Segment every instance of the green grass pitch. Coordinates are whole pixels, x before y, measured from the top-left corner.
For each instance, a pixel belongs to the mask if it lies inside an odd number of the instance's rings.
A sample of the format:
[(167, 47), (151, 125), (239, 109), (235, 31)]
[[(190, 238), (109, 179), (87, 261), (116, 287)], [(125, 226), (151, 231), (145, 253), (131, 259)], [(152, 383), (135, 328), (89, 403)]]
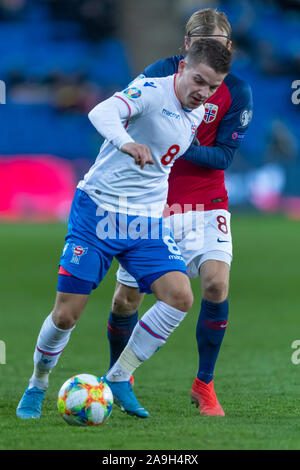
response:
[[(68, 426), (59, 416), (56, 405), (57, 392), (64, 381), (74, 374), (83, 372), (102, 375), (108, 367), (108, 345), (106, 337), (106, 327), (115, 280), (115, 263), (98, 289), (92, 294), (87, 307), (72, 335), (70, 342), (51, 376), (41, 419), (28, 422), (18, 419), (15, 414), (16, 407), (32, 372), (32, 359), (34, 346), (42, 322), (52, 309), (56, 288), (58, 259), (64, 244), (65, 224), (0, 224), (1, 261), (0, 268), (0, 339), (6, 344), (6, 364), (0, 364), (0, 450), (41, 449), (62, 450), (85, 449), (152, 450), (277, 449), (300, 449), (300, 366), (291, 362), (293, 340), (300, 340), (299, 264), (300, 222), (288, 220), (282, 216), (239, 215), (235, 213), (232, 218), (234, 253), (231, 276), (229, 323), (215, 371), (215, 386), (218, 397), (226, 413), (225, 418), (201, 417), (197, 408), (190, 405), (189, 393), (197, 368), (195, 329), (201, 297), (199, 280), (192, 281), (195, 298), (194, 306), (184, 321), (172, 335), (165, 346), (135, 372), (135, 394), (152, 415), (148, 420), (140, 420), (122, 413), (115, 406), (107, 424), (101, 427), (80, 428)], [(148, 296), (141, 308), (141, 314), (154, 302), (153, 296)]]

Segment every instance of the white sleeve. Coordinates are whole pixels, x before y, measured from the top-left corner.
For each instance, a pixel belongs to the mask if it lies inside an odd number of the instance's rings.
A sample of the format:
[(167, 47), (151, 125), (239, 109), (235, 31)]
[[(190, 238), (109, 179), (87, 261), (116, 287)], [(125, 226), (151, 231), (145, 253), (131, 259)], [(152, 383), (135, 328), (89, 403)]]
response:
[(134, 141), (126, 131), (124, 126), (132, 117), (149, 112), (159, 106), (161, 90), (152, 81), (154, 88), (145, 86), (145, 80), (137, 81), (137, 86), (130, 87), (120, 92), (115, 93), (112, 97), (98, 104), (95, 108), (91, 110), (88, 116), (92, 123), (101, 135), (119, 149), (126, 143)]
[(89, 112), (88, 116), (91, 122), (100, 134), (119, 149), (126, 143), (134, 141), (125, 130), (124, 123), (130, 116), (130, 111), (125, 101), (123, 101), (114, 96), (113, 96), (97, 105)]

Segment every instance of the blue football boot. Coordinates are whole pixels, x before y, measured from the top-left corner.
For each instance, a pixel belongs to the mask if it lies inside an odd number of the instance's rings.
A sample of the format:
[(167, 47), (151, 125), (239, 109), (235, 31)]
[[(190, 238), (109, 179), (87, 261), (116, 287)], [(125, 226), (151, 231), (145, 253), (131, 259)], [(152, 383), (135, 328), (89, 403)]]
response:
[(18, 405), (16, 412), (17, 416), (22, 419), (40, 418), (42, 405), (46, 389), (45, 391), (36, 387), (31, 388), (27, 388), (24, 393)]
[(130, 381), (114, 382), (109, 381), (105, 376), (101, 378), (109, 385), (112, 392), (114, 399), (114, 403), (120, 407), (122, 411), (126, 412), (127, 414), (141, 418), (145, 418), (149, 417), (148, 411), (142, 407), (134, 395)]

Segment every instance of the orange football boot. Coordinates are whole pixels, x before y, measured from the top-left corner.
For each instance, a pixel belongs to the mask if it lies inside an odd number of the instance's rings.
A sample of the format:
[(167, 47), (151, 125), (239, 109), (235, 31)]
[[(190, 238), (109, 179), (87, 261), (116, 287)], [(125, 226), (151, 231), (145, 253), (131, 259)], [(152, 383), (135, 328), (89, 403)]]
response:
[(191, 403), (194, 403), (198, 408), (200, 405), (200, 414), (208, 416), (225, 416), (224, 411), (218, 401), (214, 388), (213, 380), (207, 384), (197, 378), (194, 381), (190, 394), (191, 398)]

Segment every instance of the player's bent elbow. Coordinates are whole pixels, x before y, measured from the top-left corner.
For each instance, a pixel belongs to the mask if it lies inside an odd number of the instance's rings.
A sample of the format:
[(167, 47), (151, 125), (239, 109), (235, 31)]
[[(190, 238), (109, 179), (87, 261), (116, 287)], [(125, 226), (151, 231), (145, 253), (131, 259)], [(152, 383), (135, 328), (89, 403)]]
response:
[(88, 118), (91, 122), (93, 125), (95, 121), (95, 117), (97, 113), (96, 112), (94, 107), (88, 114)]
[(231, 164), (235, 153), (235, 149), (229, 146), (222, 145), (220, 145), (215, 146), (219, 149), (219, 153), (220, 153), (219, 157), (216, 163), (216, 168), (214, 169), (221, 170), (227, 170)]
[(222, 164), (218, 165), (215, 169), (217, 170), (221, 170), (223, 171), (227, 169), (228, 169), (228, 168), (230, 165), (230, 163), (228, 162), (225, 163), (224, 161), (224, 164)]
[(88, 117), (91, 123), (96, 127), (96, 124), (103, 123), (104, 123), (105, 119), (105, 116), (107, 111), (107, 107), (106, 102), (102, 102), (98, 104), (88, 113)]

